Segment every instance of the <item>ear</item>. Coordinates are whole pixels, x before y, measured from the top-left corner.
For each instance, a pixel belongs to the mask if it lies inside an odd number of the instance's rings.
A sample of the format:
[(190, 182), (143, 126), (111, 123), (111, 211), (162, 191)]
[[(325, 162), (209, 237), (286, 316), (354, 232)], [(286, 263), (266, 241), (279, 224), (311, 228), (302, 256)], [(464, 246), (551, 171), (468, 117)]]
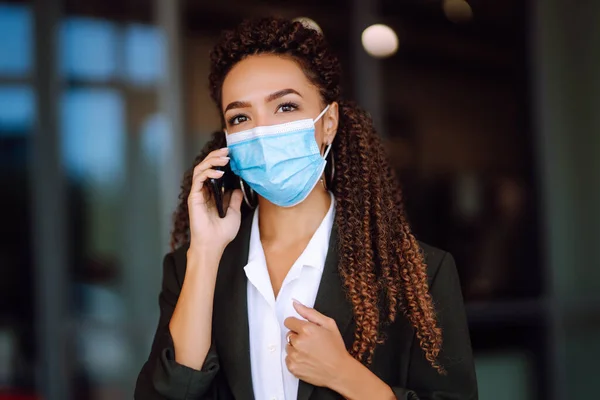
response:
[(324, 136), (323, 138), (325, 144), (329, 144), (333, 142), (334, 139), (337, 132), (339, 121), (339, 106), (337, 102), (332, 102), (329, 108), (323, 117)]

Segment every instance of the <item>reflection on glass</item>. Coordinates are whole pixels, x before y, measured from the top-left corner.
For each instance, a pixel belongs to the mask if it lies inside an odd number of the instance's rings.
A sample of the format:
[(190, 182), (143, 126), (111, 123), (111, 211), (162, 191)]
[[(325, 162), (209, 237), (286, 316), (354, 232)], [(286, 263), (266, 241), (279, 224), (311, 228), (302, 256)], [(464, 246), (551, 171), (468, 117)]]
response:
[(123, 99), (118, 91), (111, 89), (92, 89), (73, 89), (66, 92), (63, 99), (62, 116), (62, 142), (63, 156), (67, 171), (72, 178), (90, 182), (101, 185), (104, 190), (119, 190), (119, 183), (123, 178), (125, 150), (125, 113)]
[[(77, 325), (75, 332), (75, 361), (80, 374), (76, 381), (76, 398), (117, 398), (122, 377), (129, 368), (130, 353), (126, 329), (126, 306), (118, 289), (122, 267), (119, 252), (123, 239), (121, 220), (119, 213), (124, 194), (122, 190), (126, 175), (126, 120), (125, 103), (122, 93), (116, 89), (96, 87), (82, 87), (65, 91), (62, 100), (61, 133), (63, 160), (69, 179), (70, 196), (69, 201), (70, 218), (75, 221), (70, 235), (75, 253), (73, 260), (73, 286), (76, 300), (73, 304), (73, 310)], [(110, 395), (99, 395), (98, 391), (108, 390)]]
[(0, 76), (22, 77), (31, 72), (32, 66), (32, 16), (29, 7), (24, 5), (16, 5), (0, 4)]
[(163, 114), (156, 114), (151, 116), (144, 122), (141, 133), (141, 145), (144, 157), (151, 165), (158, 167), (165, 158), (163, 155), (167, 155), (170, 154), (170, 147), (171, 143), (170, 138), (170, 134), (168, 122)]
[(116, 76), (118, 68), (117, 62), (118, 58), (118, 33), (115, 24), (106, 21), (88, 18), (68, 18), (63, 23), (61, 29), (60, 53), (61, 70), (64, 75), (70, 78), (103, 82), (108, 81)]
[(153, 26), (137, 24), (133, 24), (128, 26), (125, 30), (124, 44), (125, 48), (125, 78), (128, 83), (135, 86), (150, 86), (155, 85), (162, 77), (164, 73), (164, 64), (165, 60), (164, 55), (164, 37), (159, 29)]
[(113, 385), (118, 384), (129, 367), (131, 356), (124, 327), (126, 323), (126, 311), (121, 297), (110, 284), (86, 283), (81, 283), (77, 285), (80, 300), (79, 321), (79, 327), (77, 331), (77, 352), (79, 360), (89, 380), (96, 384)]
[(10, 387), (12, 385), (15, 373), (15, 360), (17, 359), (16, 355), (17, 341), (15, 333), (9, 328), (0, 328), (0, 388)]
[(33, 91), (31, 87), (26, 85), (4, 85), (0, 87), (0, 137), (8, 135), (12, 135), (17, 132), (23, 134), (29, 131), (32, 127), (34, 119), (35, 100)]

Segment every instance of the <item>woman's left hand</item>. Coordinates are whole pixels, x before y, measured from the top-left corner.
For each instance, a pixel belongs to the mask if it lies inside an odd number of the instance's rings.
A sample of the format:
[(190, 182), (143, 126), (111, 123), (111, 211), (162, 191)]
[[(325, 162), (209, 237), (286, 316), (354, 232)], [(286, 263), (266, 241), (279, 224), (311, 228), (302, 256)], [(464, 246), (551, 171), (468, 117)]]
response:
[(342, 337), (335, 321), (313, 309), (294, 301), (294, 308), (306, 321), (293, 317), (288, 317), (283, 324), (289, 329), (288, 336), (286, 363), (288, 369), (293, 375), (302, 380), (313, 385), (332, 388), (336, 379), (339, 379), (340, 371), (347, 362), (353, 360), (347, 351)]

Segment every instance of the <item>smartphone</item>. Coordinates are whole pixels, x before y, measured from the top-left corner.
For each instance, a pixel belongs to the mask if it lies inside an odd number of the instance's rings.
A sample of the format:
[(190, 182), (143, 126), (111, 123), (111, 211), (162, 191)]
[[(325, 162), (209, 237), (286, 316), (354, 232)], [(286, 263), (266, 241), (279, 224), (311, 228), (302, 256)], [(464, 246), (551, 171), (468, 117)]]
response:
[(210, 185), (209, 185), (213, 196), (219, 217), (224, 219), (228, 207), (229, 195), (233, 190), (239, 187), (239, 180), (235, 174), (232, 172), (229, 162), (225, 167), (217, 166), (213, 169), (224, 171), (223, 177), (217, 179), (213, 178), (209, 178)]

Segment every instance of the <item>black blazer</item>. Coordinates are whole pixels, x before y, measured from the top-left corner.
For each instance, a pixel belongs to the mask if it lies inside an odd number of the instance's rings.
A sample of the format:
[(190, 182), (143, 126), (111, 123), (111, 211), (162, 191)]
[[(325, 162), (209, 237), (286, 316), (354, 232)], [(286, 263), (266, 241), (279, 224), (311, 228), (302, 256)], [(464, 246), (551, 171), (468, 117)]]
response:
[[(243, 268), (247, 262), (252, 216), (243, 221), (237, 236), (226, 249), (220, 262), (216, 283), (213, 316), (213, 344), (201, 370), (197, 371), (176, 363), (172, 339), (169, 330), (169, 322), (178, 298), (185, 275), (187, 249), (183, 248), (167, 255), (164, 260), (162, 290), (159, 297), (160, 319), (149, 358), (140, 372), (135, 389), (135, 400), (254, 400), (251, 377), (248, 326), (246, 277)], [(430, 365), (420, 348), (413, 329), (407, 319), (400, 314), (394, 323), (385, 328), (386, 342), (376, 348), (370, 369), (392, 388), (398, 399), (465, 400), (478, 398), (474, 364), (463, 302), (455, 264), (450, 254), (421, 243), (428, 267), (430, 289), (436, 307), (444, 341), (439, 360), (449, 373), (442, 377)], [(352, 345), (354, 328), (352, 308), (345, 295), (337, 269), (337, 232), (334, 226), (321, 281), (314, 308), (335, 320), (348, 348)], [(315, 400), (342, 399), (340, 395), (326, 388), (318, 387), (299, 381), (298, 400)]]

